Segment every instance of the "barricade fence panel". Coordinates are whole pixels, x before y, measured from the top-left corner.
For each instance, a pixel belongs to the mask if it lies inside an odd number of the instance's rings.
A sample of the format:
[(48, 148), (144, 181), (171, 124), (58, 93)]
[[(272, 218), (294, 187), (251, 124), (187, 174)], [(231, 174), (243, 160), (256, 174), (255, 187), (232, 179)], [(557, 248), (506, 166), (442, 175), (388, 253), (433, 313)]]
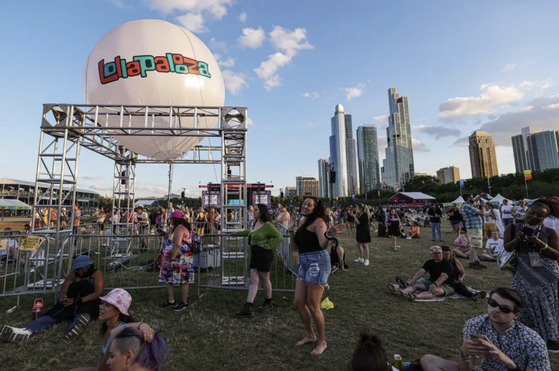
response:
[[(0, 235), (0, 255), (3, 259), (0, 266), (0, 297), (52, 293), (58, 290), (67, 275), (71, 272), (73, 261), (78, 255), (87, 254), (104, 275), (105, 289), (109, 290), (114, 288), (135, 289), (163, 288), (164, 284), (159, 282), (161, 252), (164, 246), (164, 237), (158, 234), (112, 234), (112, 227), (99, 234), (99, 225), (87, 225), (78, 229), (78, 234), (67, 233), (63, 234), (58, 233), (59, 240), (57, 245), (52, 231), (39, 231), (28, 237), (21, 235)], [(247, 290), (250, 273), (250, 249), (246, 238), (220, 233), (206, 233), (202, 236), (195, 236), (199, 242), (200, 252), (194, 255), (195, 282), (199, 295), (201, 289)], [(274, 291), (294, 291), (298, 264), (297, 257), (290, 248), (289, 239), (284, 230), (284, 239), (279, 247), (275, 250), (271, 271), (271, 280)], [(206, 228), (199, 224), (192, 229)]]

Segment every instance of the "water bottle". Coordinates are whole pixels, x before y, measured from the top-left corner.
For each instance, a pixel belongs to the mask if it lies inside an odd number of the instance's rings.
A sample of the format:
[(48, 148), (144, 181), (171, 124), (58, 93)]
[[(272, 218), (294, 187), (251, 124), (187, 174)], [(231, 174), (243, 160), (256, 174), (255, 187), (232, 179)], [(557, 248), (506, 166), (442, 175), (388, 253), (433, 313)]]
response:
[(32, 310), (32, 315), (31, 317), (32, 321), (33, 321), (37, 319), (43, 315), (43, 300), (42, 298), (38, 298), (34, 300), (34, 302)]
[(398, 354), (396, 354), (394, 355), (393, 366), (399, 370), (402, 370), (403, 368), (403, 362), (402, 357)]

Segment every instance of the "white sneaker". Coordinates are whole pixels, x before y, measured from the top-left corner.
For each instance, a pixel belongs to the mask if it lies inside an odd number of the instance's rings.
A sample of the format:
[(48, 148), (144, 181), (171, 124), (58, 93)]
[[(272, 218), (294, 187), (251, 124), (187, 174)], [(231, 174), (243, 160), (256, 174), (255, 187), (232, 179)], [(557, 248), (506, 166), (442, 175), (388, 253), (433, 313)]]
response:
[(407, 237), (407, 240), (411, 240), (413, 238), (411, 237)]
[(362, 258), (358, 258), (354, 260), (354, 262), (359, 263), (364, 263), (364, 259)]
[(24, 340), (26, 340), (32, 335), (32, 331), (22, 328), (17, 328), (5, 325), (0, 328), (0, 339), (6, 342), (11, 342), (18, 343)]
[(365, 266), (369, 266), (370, 264), (368, 259), (366, 259), (365, 258), (364, 263)]
[(398, 245), (397, 244), (396, 249), (400, 249), (401, 247), (402, 246)]

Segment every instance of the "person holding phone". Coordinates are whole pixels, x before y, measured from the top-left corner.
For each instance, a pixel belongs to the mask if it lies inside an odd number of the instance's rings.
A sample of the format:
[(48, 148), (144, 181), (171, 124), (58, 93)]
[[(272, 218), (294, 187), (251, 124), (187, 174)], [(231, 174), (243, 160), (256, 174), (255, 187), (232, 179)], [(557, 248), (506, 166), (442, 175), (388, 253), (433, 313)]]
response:
[(559, 237), (557, 232), (543, 225), (544, 220), (548, 215), (559, 216), (559, 198), (543, 198), (535, 201), (528, 209), (522, 222), (506, 226), (504, 238), (504, 247), (507, 252), (516, 251), (518, 257), (511, 287), (520, 293), (527, 304), (520, 315), (520, 322), (535, 330), (547, 343), (548, 351), (555, 353), (559, 351), (559, 266), (557, 261), (559, 257)]
[(476, 358), (481, 358), (481, 364), (475, 370), (551, 370), (548, 354), (545, 341), (533, 330), (518, 321), (521, 312), (525, 302), (519, 293), (509, 288), (499, 287), (490, 292), (488, 303), (488, 313), (468, 320), (463, 329), (463, 342), (459, 349), (457, 362), (443, 359), (429, 353), (421, 358), (421, 365), (425, 371), (444, 370), (468, 371), (474, 369)]

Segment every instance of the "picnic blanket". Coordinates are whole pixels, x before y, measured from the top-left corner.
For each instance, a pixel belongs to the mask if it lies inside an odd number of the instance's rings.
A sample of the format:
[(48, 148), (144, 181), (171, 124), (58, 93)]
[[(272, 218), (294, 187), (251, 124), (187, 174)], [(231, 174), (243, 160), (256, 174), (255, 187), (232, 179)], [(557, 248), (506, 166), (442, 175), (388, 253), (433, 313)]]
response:
[[(455, 293), (454, 294), (449, 296), (435, 297), (431, 299), (414, 299), (415, 302), (439, 302), (447, 300), (468, 299), (470, 298), (468, 298), (459, 294)], [(474, 293), (478, 293), (479, 292), (483, 290), (479, 290), (473, 289), (474, 288), (468, 286), (468, 289)], [(399, 287), (401, 286), (394, 282), (393, 286), (397, 288), (401, 288)]]

